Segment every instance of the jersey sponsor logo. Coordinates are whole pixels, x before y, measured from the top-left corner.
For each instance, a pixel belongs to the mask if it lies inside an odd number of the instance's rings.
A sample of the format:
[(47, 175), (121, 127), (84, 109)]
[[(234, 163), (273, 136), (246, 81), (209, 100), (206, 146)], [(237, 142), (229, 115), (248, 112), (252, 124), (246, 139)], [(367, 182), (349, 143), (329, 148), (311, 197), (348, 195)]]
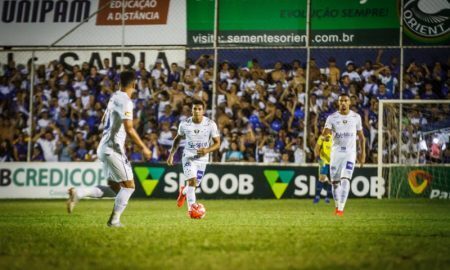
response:
[(196, 142), (198, 143), (192, 142), (188, 142), (188, 145), (190, 149), (195, 149), (204, 148), (208, 146), (208, 142)]
[(344, 138), (353, 137), (353, 133), (349, 132), (336, 132), (335, 134), (335, 138), (340, 139), (340, 138)]

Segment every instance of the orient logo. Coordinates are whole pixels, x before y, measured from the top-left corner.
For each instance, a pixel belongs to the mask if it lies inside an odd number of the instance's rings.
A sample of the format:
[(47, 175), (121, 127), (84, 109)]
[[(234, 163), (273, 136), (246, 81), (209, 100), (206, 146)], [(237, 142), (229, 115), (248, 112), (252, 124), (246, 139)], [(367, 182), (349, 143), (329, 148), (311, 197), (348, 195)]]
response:
[(448, 34), (450, 30), (450, 22), (449, 18), (450, 8), (450, 3), (446, 0), (407, 0), (404, 6), (403, 17), (404, 23), (406, 27), (406, 32), (416, 37), (429, 39), (441, 37)]

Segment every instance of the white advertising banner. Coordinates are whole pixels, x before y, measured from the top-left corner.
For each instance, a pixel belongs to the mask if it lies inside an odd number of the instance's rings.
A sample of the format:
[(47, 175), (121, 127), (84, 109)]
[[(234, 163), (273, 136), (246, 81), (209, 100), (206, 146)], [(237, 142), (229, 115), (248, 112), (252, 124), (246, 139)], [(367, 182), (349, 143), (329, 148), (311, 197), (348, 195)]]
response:
[[(35, 64), (39, 65), (43, 64), (48, 65), (51, 61), (55, 60), (64, 65), (67, 69), (71, 69), (73, 65), (81, 65), (84, 61), (96, 66), (100, 69), (103, 69), (103, 59), (109, 58), (112, 66), (118, 66), (122, 64), (122, 54), (120, 50), (100, 50), (96, 51), (78, 50), (58, 50), (56, 51), (35, 51)], [(126, 50), (124, 53), (124, 57), (123, 64), (137, 68), (140, 61), (144, 61), (146, 67), (153, 66), (157, 59), (162, 59), (167, 68), (174, 62), (181, 66), (184, 66), (185, 58), (185, 50), (173, 50)], [(1, 52), (0, 50), (0, 63), (7, 63), (10, 59), (15, 61), (18, 64), (25, 65), (31, 61), (32, 55), (32, 51), (15, 51)]]
[[(185, 45), (187, 36), (186, 23), (186, 0), (180, 0), (37, 0), (0, 0), (0, 26), (1, 46), (47, 46), (52, 44), (68, 33), (68, 35), (55, 45), (60, 46), (117, 46), (122, 44), (122, 33), (124, 34), (125, 45)], [(88, 19), (88, 21), (70, 33), (69, 32), (82, 22)], [(122, 13), (125, 23), (125, 31), (122, 32)]]
[(34, 163), (16, 162), (11, 163), (0, 163), (0, 199), (11, 198), (68, 198), (67, 192), (70, 187), (87, 187), (108, 184), (103, 173), (101, 162), (86, 162), (82, 163), (72, 162), (38, 162)]

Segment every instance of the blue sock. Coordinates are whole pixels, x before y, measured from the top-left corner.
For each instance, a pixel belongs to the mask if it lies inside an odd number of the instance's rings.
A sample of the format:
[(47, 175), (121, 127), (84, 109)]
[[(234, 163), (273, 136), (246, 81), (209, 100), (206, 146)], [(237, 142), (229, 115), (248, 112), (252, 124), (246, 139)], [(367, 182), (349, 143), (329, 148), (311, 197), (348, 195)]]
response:
[(317, 180), (316, 181), (316, 191), (315, 195), (316, 193), (315, 197), (317, 198), (320, 198), (320, 194), (323, 187), (323, 183)]
[(327, 183), (325, 185), (326, 192), (327, 190), (327, 195), (326, 195), (329, 199), (332, 195), (332, 188), (331, 184)]

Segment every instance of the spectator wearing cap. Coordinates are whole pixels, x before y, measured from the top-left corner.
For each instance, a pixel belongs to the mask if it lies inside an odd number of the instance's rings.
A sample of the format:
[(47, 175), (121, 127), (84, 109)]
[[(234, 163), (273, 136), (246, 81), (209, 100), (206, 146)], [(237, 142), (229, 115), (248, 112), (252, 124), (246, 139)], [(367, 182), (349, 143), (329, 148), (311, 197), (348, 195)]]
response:
[(355, 69), (355, 63), (351, 60), (349, 60), (345, 62), (346, 68), (346, 72), (345, 70), (342, 74), (342, 77), (347, 75), (352, 82), (361, 82), (361, 78), (357, 71)]

